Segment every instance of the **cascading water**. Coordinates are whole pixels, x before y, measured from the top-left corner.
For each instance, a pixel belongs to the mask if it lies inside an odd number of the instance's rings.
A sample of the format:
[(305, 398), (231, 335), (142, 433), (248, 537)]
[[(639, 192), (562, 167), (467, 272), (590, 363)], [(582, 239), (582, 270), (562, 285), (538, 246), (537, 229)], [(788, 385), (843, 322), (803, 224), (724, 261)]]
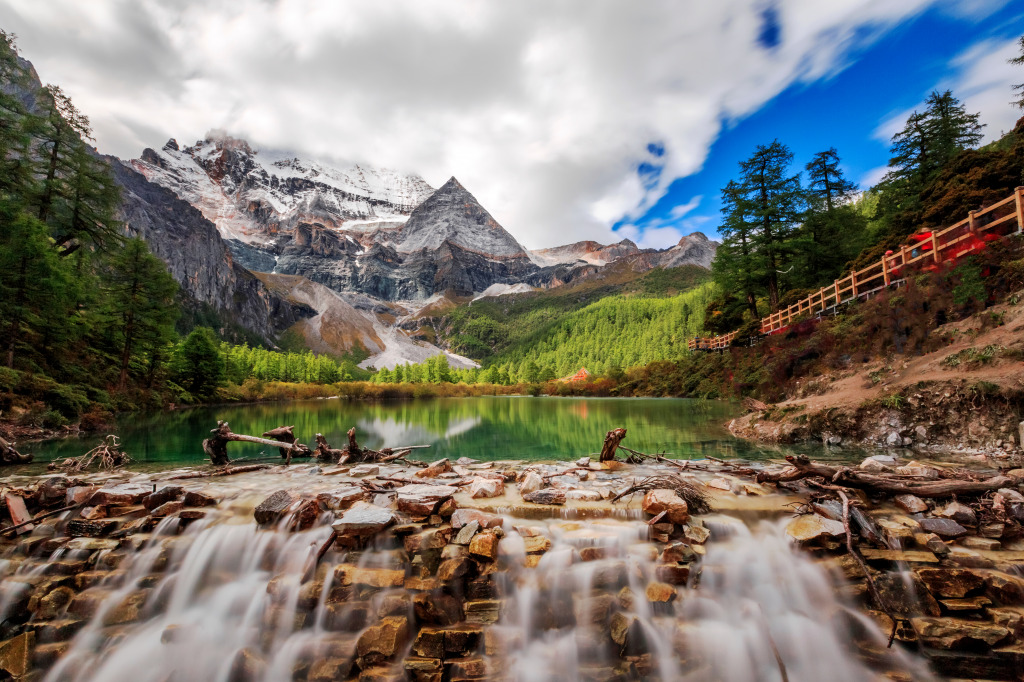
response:
[[(873, 645), (885, 649), (885, 637), (872, 623), (836, 600), (836, 580), (825, 567), (793, 549), (778, 525), (763, 523), (753, 530), (729, 516), (708, 517), (711, 536), (702, 557), (700, 545), (658, 545), (647, 542), (648, 524), (628, 519), (526, 521), (506, 515), (493, 578), (501, 605), (497, 621), (474, 620), (483, 633), (467, 653), (484, 658), (489, 676), (525, 681), (629, 679), (692, 680), (871, 680), (883, 670), (901, 670), (917, 680), (929, 678), (926, 668), (915, 659), (891, 650), (882, 669), (862, 661), (847, 624), (858, 619), (858, 637), (874, 637)], [(178, 518), (167, 519), (111, 572), (65, 605), (69, 616), (86, 620), (45, 676), (46, 682), (184, 682), (188, 681), (277, 682), (353, 679), (373, 665), (417, 679), (442, 679), (440, 668), (420, 675), (418, 666), (431, 665), (418, 644), (419, 602), (414, 611), (409, 579), (424, 579), (438, 568), (416, 563), (396, 536), (382, 536), (367, 550), (329, 552), (314, 574), (309, 569), (315, 550), (330, 536), (329, 513), (310, 531), (260, 530), (250, 519), (219, 510), (179, 531)], [(0, 585), (0, 606), (6, 613), (51, 561), (56, 557), (24, 563)], [(690, 553), (691, 565), (660, 561), (660, 551)], [(446, 589), (435, 585), (429, 594), (440, 599)], [(444, 679), (457, 676), (447, 667)]]

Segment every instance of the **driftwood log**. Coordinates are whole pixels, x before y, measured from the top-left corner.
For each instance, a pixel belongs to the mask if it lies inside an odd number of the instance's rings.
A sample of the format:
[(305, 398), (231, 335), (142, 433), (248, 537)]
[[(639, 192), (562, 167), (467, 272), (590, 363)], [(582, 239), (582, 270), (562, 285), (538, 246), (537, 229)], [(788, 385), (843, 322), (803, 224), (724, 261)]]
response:
[(823, 478), (832, 485), (891, 495), (912, 494), (919, 497), (942, 498), (958, 495), (978, 495), (1012, 485), (1013, 480), (1005, 476), (995, 476), (981, 481), (950, 479), (925, 481), (863, 472), (847, 467), (837, 467), (811, 462), (807, 457), (790, 455), (785, 458), (792, 465), (778, 473), (760, 472), (756, 481), (773, 483), (788, 482), (810, 477)]
[(619, 443), (626, 437), (626, 428), (616, 428), (606, 434), (599, 460), (602, 462), (614, 460)]
[(0, 437), (0, 464), (23, 464), (32, 462), (34, 457), (32, 454), (24, 455), (17, 451), (11, 443)]
[(228, 423), (223, 421), (219, 421), (216, 429), (211, 430), (211, 437), (206, 439), (202, 443), (203, 450), (210, 458), (213, 464), (219, 466), (226, 466), (231, 462), (226, 449), (227, 444), (232, 441), (241, 442), (249, 442), (274, 447), (279, 447), (283, 450), (287, 448), (294, 451), (300, 451), (305, 447), (298, 444), (286, 444), (283, 448), (280, 441), (272, 440), (265, 438), (232, 433)]
[(315, 439), (317, 446), (314, 452), (317, 459), (322, 463), (337, 463), (342, 462), (342, 458), (347, 456), (346, 450), (331, 448), (326, 439), (321, 433), (317, 433)]
[[(284, 447), (279, 448), (280, 454), (282, 459), (286, 459), (286, 463), (290, 464), (292, 457), (308, 457), (312, 456), (312, 451), (306, 446), (298, 442), (293, 432), (294, 426), (281, 426), (263, 433), (262, 437), (271, 439), (285, 443), (293, 447), (288, 448)], [(297, 451), (295, 447), (299, 448)]]

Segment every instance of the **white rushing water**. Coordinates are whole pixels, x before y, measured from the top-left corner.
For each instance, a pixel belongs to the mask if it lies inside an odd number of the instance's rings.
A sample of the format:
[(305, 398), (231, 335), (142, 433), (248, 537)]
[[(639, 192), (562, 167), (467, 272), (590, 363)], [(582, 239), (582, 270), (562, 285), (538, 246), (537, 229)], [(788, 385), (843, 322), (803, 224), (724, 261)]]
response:
[[(489, 626), (490, 674), (524, 682), (609, 679), (818, 681), (853, 682), (879, 679), (882, 670), (901, 671), (916, 681), (930, 679), (925, 665), (897, 649), (885, 650), (886, 638), (871, 621), (837, 599), (837, 577), (819, 563), (792, 548), (780, 525), (764, 522), (752, 529), (732, 517), (713, 515), (705, 521), (712, 535), (688, 586), (666, 587), (667, 572), (658, 555), (663, 546), (647, 542), (647, 523), (615, 519), (528, 521), (506, 517), (496, 580), (503, 606), (499, 622)], [(344, 560), (367, 568), (408, 568), (406, 552), (395, 538), (359, 553), (329, 554), (313, 580), (306, 580), (312, 553), (330, 534), (328, 514), (310, 531), (260, 530), (247, 518), (212, 517), (178, 532), (177, 519), (164, 520), (147, 542), (103, 582), (88, 589), (98, 606), (44, 679), (48, 682), (239, 682), (344, 679), (357, 677), (355, 642), (364, 628), (396, 615), (415, 623), (412, 605), (403, 587), (363, 590), (336, 584), (332, 564)], [(0, 608), (7, 610), (23, 591), (22, 581), (36, 567), (20, 569), (0, 584)], [(882, 652), (884, 667), (871, 669), (856, 652), (852, 624), (869, 649)], [(413, 642), (410, 637), (394, 657), (399, 669)], [(542, 556), (536, 551), (547, 539), (552, 545)]]

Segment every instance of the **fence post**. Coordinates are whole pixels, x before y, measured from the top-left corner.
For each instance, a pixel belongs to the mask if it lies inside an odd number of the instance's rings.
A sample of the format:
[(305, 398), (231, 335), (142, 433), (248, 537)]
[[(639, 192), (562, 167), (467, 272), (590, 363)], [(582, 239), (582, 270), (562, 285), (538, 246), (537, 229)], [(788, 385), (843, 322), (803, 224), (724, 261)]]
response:
[(887, 257), (883, 255), (881, 263), (882, 263), (883, 278), (885, 286), (890, 286), (890, 278), (889, 274), (887, 261)]
[[(937, 239), (937, 229), (932, 228), (931, 237), (933, 261), (938, 264), (942, 259), (939, 250), (939, 245)], [(972, 210), (969, 224), (970, 226), (969, 230), (973, 233), (974, 218)]]
[(836, 305), (837, 309), (841, 301), (839, 285), (838, 284), (839, 280), (835, 278), (834, 283), (834, 288), (836, 299)]
[(1024, 233), (1024, 198), (1022, 198), (1022, 194), (1024, 194), (1024, 186), (1018, 186), (1015, 190), (1015, 199), (1017, 219), (1017, 234)]

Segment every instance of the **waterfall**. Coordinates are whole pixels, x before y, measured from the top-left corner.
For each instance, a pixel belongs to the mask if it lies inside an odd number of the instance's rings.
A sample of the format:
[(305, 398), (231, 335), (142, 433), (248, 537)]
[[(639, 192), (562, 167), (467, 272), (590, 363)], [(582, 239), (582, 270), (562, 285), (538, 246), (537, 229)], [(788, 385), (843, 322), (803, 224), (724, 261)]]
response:
[[(484, 634), (468, 653), (486, 661), (490, 675), (526, 682), (612, 679), (707, 680), (868, 681), (887, 671), (899, 671), (916, 680), (930, 679), (924, 663), (896, 649), (885, 651), (886, 637), (873, 623), (836, 598), (841, 578), (788, 542), (779, 523), (762, 522), (752, 529), (731, 516), (713, 515), (706, 520), (712, 535), (705, 547), (650, 543), (647, 523), (626, 518), (524, 520), (506, 515), (493, 580), (501, 608), (495, 620), (474, 621)], [(328, 553), (314, 574), (309, 571), (311, 558), (331, 532), (326, 522), (303, 532), (259, 528), (248, 519), (219, 511), (180, 530), (177, 519), (167, 519), (104, 577), (77, 594), (67, 613), (85, 621), (43, 678), (47, 682), (185, 682), (189, 681), (258, 682), (322, 681), (357, 677), (361, 666), (388, 666), (417, 680), (415, 665), (431, 665), (414, 644), (421, 626), (408, 581), (429, 575), (396, 536), (382, 536), (366, 550)], [(53, 560), (67, 559), (62, 548), (48, 559), (0, 565), (8, 575), (0, 584), (0, 609), (4, 618)], [(364, 636), (371, 629), (395, 649), (366, 651)], [(884, 665), (870, 665), (856, 645), (884, 651)], [(689, 552), (690, 565), (662, 562), (660, 552)], [(447, 592), (466, 600), (461, 587)]]

